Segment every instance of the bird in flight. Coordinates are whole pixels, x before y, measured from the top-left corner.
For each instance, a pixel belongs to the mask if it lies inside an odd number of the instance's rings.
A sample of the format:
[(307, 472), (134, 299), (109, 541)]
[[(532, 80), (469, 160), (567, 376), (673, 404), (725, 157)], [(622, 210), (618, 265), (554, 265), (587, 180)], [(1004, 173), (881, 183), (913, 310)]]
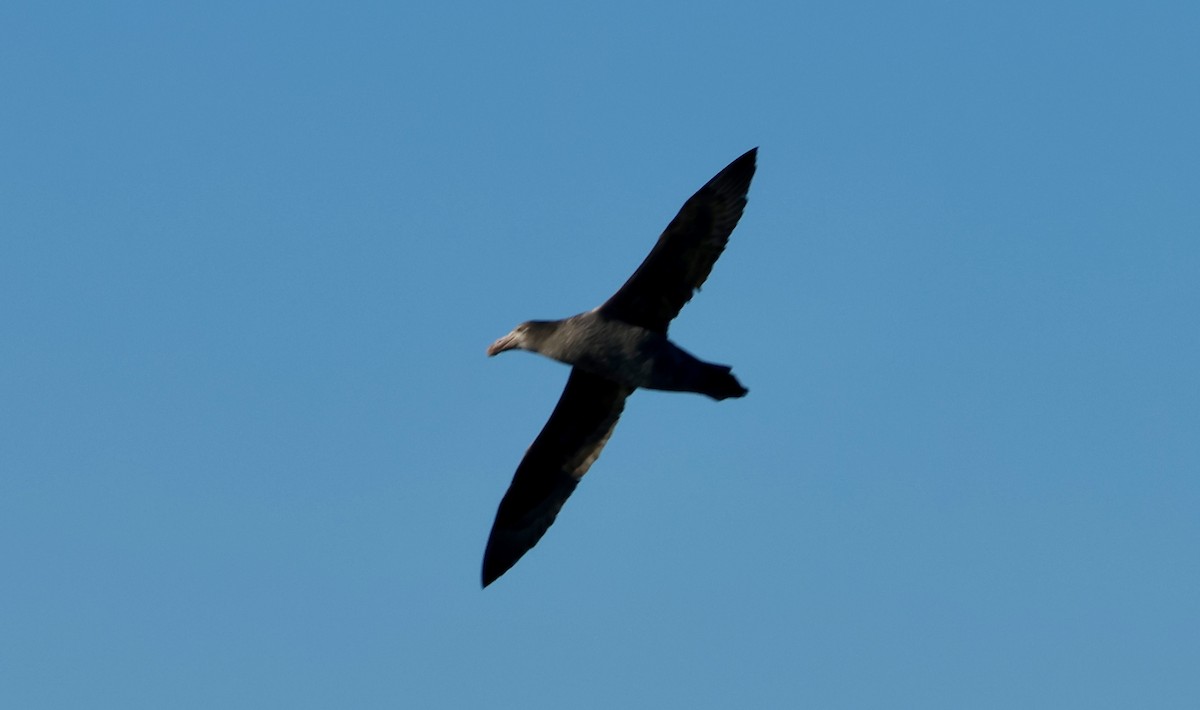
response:
[(705, 281), (743, 213), (756, 161), (757, 147), (737, 158), (690, 197), (667, 227), (647, 257), (624, 285), (599, 308), (558, 321), (527, 321), (488, 347), (488, 356), (515, 349), (533, 351), (572, 366), (566, 386), (547, 423), (527, 451), (499, 505), (483, 558), (482, 583), (485, 588), (506, 572), (540, 540), (608, 440), (630, 394), (638, 388), (701, 393), (717, 400), (743, 396), (748, 392), (731, 373), (731, 367), (701, 361), (666, 338), (669, 324)]

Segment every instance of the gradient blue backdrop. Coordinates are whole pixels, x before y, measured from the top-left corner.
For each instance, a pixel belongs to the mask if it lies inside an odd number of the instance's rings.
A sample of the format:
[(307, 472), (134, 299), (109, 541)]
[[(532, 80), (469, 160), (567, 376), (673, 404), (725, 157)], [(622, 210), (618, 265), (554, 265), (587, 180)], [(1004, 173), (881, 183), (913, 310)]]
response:
[[(4, 708), (1195, 708), (1200, 701), (1200, 139), (1200, 5), (1179, 3), (474, 3), (16, 2), (0, 8), (0, 703)], [(610, 444), (544, 541), (491, 589), (479, 591), (479, 561), (496, 506), (516, 464), (557, 400), (567, 368), (523, 353), (487, 360), (483, 348), (522, 319), (562, 317), (599, 304), (630, 274), (683, 200), (726, 163), (755, 144), (762, 149), (746, 215), (711, 278), (671, 331), (681, 344), (707, 359), (734, 364), (751, 396), (719, 404), (691, 395), (635, 394)]]

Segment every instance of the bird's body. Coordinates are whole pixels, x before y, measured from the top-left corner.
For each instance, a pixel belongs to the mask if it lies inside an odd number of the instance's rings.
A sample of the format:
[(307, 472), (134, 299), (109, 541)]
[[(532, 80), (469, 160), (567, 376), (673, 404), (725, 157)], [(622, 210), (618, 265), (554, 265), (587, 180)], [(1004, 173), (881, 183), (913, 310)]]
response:
[(669, 340), (664, 334), (606, 316), (597, 309), (559, 321), (533, 321), (523, 324), (512, 334), (494, 344), (489, 353), (496, 354), (506, 349), (524, 348), (632, 388), (701, 393), (718, 400), (747, 393), (730, 373), (730, 368), (701, 361)]
[(527, 321), (487, 348), (490, 356), (511, 349), (530, 350), (572, 366), (572, 373), (551, 417), (522, 460), (499, 507), (484, 556), (483, 583), (485, 587), (510, 568), (537, 543), (608, 440), (629, 395), (638, 388), (701, 393), (719, 401), (747, 394), (728, 367), (700, 360), (667, 339), (668, 325), (707, 277), (742, 214), (755, 165), (756, 149), (752, 149), (721, 171), (685, 203), (636, 272), (610, 299), (596, 309), (557, 321)]

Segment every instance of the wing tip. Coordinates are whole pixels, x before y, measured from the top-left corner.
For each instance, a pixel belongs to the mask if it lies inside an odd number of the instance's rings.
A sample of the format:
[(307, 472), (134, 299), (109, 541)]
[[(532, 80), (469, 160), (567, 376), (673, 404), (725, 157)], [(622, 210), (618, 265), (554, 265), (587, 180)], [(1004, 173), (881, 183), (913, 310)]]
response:
[(742, 167), (749, 166), (752, 170), (756, 163), (757, 153), (759, 147), (755, 146), (748, 150), (740, 156), (730, 163), (730, 167), (737, 165), (741, 165)]
[(734, 160), (709, 181), (706, 186), (720, 193), (744, 197), (748, 191), (752, 179), (756, 170), (756, 159), (758, 148), (757, 146), (747, 151)]
[(481, 588), (485, 589), (514, 566), (521, 554), (514, 558), (510, 555), (502, 558), (490, 543), (484, 557), (481, 573)]

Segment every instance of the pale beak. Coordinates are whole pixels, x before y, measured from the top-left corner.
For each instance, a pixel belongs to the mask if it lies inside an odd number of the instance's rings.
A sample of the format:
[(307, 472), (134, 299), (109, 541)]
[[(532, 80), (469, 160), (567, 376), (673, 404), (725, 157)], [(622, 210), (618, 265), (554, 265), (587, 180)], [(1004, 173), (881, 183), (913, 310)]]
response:
[(487, 354), (489, 357), (494, 356), (502, 352), (519, 347), (518, 338), (514, 332), (507, 335), (497, 340), (487, 348)]

